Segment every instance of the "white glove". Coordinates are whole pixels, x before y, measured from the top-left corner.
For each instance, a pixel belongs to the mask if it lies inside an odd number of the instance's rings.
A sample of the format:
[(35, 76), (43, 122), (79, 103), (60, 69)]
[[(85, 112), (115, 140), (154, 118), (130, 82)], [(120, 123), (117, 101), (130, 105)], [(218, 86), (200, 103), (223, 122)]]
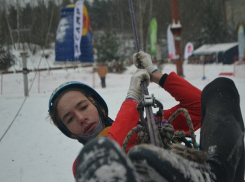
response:
[(138, 101), (139, 103), (142, 97), (142, 92), (141, 85), (140, 87), (142, 81), (145, 80), (146, 80), (147, 86), (149, 85), (150, 80), (150, 76), (148, 72), (146, 71), (148, 70), (142, 69), (137, 69), (135, 73), (131, 78), (130, 85), (127, 95), (126, 99), (129, 98), (133, 98), (133, 99)]
[(138, 69), (139, 64), (140, 64), (147, 70), (150, 75), (152, 75), (153, 72), (158, 70), (153, 66), (152, 62), (151, 57), (150, 55), (142, 51), (141, 51), (137, 53), (136, 52), (133, 56), (133, 60), (134, 64)]

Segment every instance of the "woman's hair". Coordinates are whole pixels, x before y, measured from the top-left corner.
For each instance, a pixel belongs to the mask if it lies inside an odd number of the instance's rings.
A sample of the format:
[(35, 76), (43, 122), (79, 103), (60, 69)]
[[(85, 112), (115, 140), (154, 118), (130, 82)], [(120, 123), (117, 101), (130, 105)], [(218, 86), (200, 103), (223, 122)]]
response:
[(50, 114), (51, 119), (53, 122), (57, 127), (61, 125), (60, 121), (61, 122), (62, 122), (59, 117), (58, 115), (58, 111), (57, 107), (59, 100), (60, 102), (61, 97), (65, 95), (68, 92), (73, 91), (77, 91), (81, 93), (86, 96), (85, 92), (80, 88), (72, 87), (70, 88), (68, 88), (60, 92), (56, 97), (55, 102), (54, 100), (53, 105), (51, 109)]

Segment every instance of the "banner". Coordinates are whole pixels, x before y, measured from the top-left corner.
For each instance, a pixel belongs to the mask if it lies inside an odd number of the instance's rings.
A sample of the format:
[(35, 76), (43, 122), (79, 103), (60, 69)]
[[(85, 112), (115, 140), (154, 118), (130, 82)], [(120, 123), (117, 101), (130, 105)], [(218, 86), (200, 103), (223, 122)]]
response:
[(81, 55), (80, 44), (82, 35), (83, 25), (83, 6), (84, 0), (80, 0), (76, 2), (74, 12), (74, 56), (75, 58), (80, 56)]
[(194, 47), (192, 43), (190, 42), (188, 42), (185, 47), (184, 58), (185, 60), (188, 59), (189, 56), (191, 56), (194, 49)]
[(171, 25), (169, 25), (167, 30), (167, 34), (168, 48), (169, 57), (170, 59), (174, 59), (175, 57), (175, 48), (174, 37), (172, 33), (170, 27), (171, 29)]
[(157, 24), (156, 18), (153, 18), (150, 23), (150, 51), (151, 55), (157, 54), (156, 53), (156, 45), (155, 45), (157, 42), (157, 27), (158, 29)]
[(238, 35), (238, 47), (239, 61), (242, 60), (243, 60), (244, 56), (244, 30), (242, 25), (239, 26)]
[(92, 29), (90, 21), (88, 16), (88, 12), (86, 7), (84, 5), (83, 8), (83, 27), (82, 36), (85, 36), (86, 35), (88, 31), (92, 32)]

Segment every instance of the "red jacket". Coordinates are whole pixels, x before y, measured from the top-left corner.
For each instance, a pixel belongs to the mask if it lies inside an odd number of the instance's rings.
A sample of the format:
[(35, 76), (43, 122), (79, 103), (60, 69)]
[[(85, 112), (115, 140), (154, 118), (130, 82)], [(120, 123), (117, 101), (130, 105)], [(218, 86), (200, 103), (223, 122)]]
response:
[[(185, 108), (189, 113), (192, 120), (193, 126), (195, 131), (200, 128), (201, 124), (201, 91), (197, 88), (192, 85), (184, 79), (173, 72), (168, 75), (168, 76), (164, 84), (164, 89), (174, 97), (180, 103), (170, 109), (163, 111), (164, 119), (168, 119), (174, 112), (180, 108)], [(132, 128), (138, 124), (140, 118), (136, 107), (138, 102), (132, 99), (126, 99), (123, 103), (117, 115), (117, 116), (110, 129), (107, 136), (117, 141), (121, 147), (126, 136)], [(189, 134), (189, 128), (187, 124), (186, 119), (183, 113), (182, 113), (173, 120), (171, 124), (172, 124), (175, 130), (182, 130)], [(137, 138), (137, 134), (134, 134), (129, 141), (126, 152), (132, 147), (137, 144), (136, 142)], [(73, 165), (73, 172), (75, 175), (75, 171), (76, 159)]]

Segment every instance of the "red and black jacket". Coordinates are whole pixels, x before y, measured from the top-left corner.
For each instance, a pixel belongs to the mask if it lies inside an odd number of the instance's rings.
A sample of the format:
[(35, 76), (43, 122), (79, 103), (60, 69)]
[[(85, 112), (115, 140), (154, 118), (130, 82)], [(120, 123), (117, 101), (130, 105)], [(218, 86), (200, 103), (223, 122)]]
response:
[[(164, 74), (162, 78), (159, 83), (160, 86), (179, 102), (179, 104), (167, 110), (163, 110), (164, 119), (168, 119), (174, 112), (180, 108), (185, 108), (189, 113), (192, 120), (193, 126), (195, 131), (200, 128), (201, 124), (201, 90), (200, 90), (192, 85), (184, 79), (173, 72), (168, 75)], [(115, 120), (110, 128), (106, 128), (103, 135), (108, 135), (106, 136), (118, 142), (121, 147), (122, 147), (124, 139), (131, 129), (135, 127), (138, 123), (140, 118), (136, 107), (138, 103), (136, 100), (130, 99), (126, 99), (123, 103), (119, 111)], [(183, 113), (181, 113), (171, 123), (176, 131), (179, 130), (183, 130), (187, 134), (189, 134), (189, 128), (187, 124), (186, 119)], [(127, 151), (133, 146), (137, 145), (137, 134), (134, 134), (131, 138), (128, 144), (126, 151)], [(75, 171), (76, 161), (75, 159), (73, 166), (73, 173), (75, 177)]]

